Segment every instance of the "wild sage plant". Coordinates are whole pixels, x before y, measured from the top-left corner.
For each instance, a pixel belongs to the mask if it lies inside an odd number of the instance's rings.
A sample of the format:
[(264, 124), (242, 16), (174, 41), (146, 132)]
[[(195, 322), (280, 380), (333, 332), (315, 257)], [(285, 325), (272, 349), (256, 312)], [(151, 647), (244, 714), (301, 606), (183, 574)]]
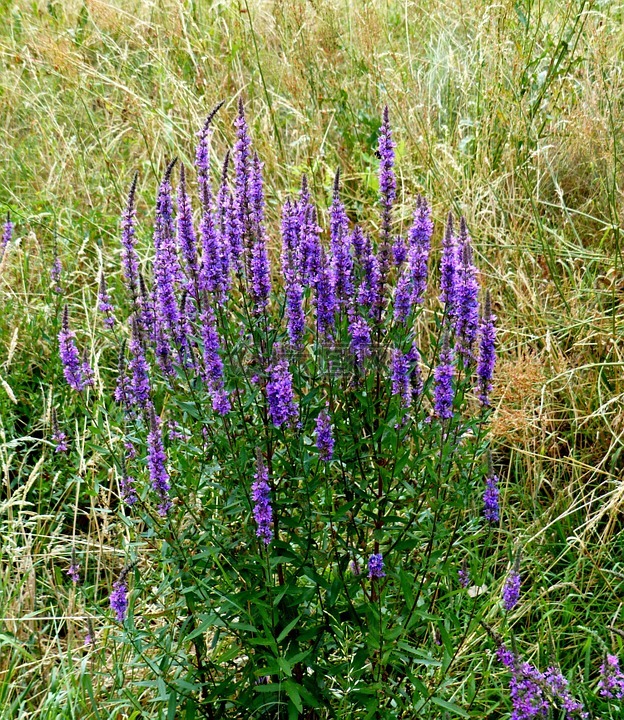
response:
[[(138, 252), (135, 176), (121, 223), (122, 269), (128, 295), (115, 300), (101, 275), (98, 304), (103, 325), (118, 344), (117, 382), (93, 412), (109, 425), (108, 453), (117, 475), (120, 518), (128, 529), (127, 564), (117, 570), (109, 605), (146, 672), (166, 684), (169, 706), (210, 717), (436, 717), (448, 712), (461, 714), (474, 697), (455, 697), (463, 647), (470, 628), (478, 628), (477, 596), (460, 612), (470, 578), (465, 549), (482, 543), (500, 517), (497, 479), (487, 457), (487, 423), (495, 360), (495, 321), (489, 294), (480, 289), (467, 222), (447, 217), (438, 274), (431, 256), (433, 221), (428, 200), (416, 197), (407, 233), (397, 236), (395, 154), (387, 108), (379, 134), (379, 204), (371, 225), (353, 224), (341, 197), (341, 172), (336, 173), (327, 217), (315, 206), (305, 175), (297, 196), (286, 199), (281, 212), (281, 251), (278, 258), (266, 224), (262, 160), (254, 152), (242, 104), (235, 122), (236, 143), (223, 161), (215, 187), (210, 163), (213, 111), (198, 136), (195, 170), (200, 203), (193, 209), (188, 169), (180, 165), (175, 192), (176, 161), (169, 163), (158, 190), (152, 252), (146, 260)], [(58, 341), (67, 382), (85, 397), (93, 381), (91, 367), (81, 356), (67, 307)], [(518, 661), (505, 655), (512, 671)]]

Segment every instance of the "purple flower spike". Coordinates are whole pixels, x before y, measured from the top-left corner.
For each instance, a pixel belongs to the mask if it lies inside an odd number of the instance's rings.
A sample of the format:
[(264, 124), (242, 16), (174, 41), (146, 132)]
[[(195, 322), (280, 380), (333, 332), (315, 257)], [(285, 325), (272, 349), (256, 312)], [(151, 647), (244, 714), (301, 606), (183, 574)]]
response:
[(270, 419), (276, 427), (281, 427), (284, 423), (292, 424), (298, 419), (298, 407), (294, 399), (292, 383), (292, 375), (289, 371), (287, 359), (280, 357), (280, 348), (276, 345), (275, 350), (278, 359), (266, 369), (269, 377), (266, 388)]
[(392, 352), (392, 394), (400, 397), (402, 406), (406, 409), (410, 407), (412, 400), (412, 385), (410, 379), (410, 357), (399, 349), (395, 348)]
[(178, 214), (177, 219), (178, 243), (182, 256), (186, 264), (189, 280), (187, 287), (192, 294), (194, 290), (194, 284), (198, 276), (197, 249), (197, 241), (193, 221), (192, 208), (190, 198), (187, 192), (186, 181), (186, 175), (184, 165), (181, 165), (177, 199)]
[(196, 150), (196, 166), (201, 200), (204, 211), (206, 211), (210, 205), (211, 194), (210, 187), (210, 144), (212, 132), (212, 122), (218, 111), (224, 103), (222, 101), (214, 107), (208, 116), (202, 128), (197, 135), (199, 141)]
[(241, 239), (241, 244), (244, 245), (244, 238), (249, 234), (249, 223), (250, 207), (249, 196), (251, 153), (251, 142), (245, 115), (242, 97), (239, 101), (238, 116), (235, 122), (237, 140), (234, 147), (235, 193), (235, 219)]
[(412, 388), (412, 398), (420, 396), (423, 390), (423, 383), (421, 369), (420, 370), (421, 356), (415, 344), (413, 344), (406, 355), (406, 357), (410, 364), (410, 373), (409, 375)]
[(331, 278), (331, 273), (324, 249), (320, 248), (320, 253), (319, 266), (317, 278), (315, 284), (315, 301), (318, 331), (322, 338), (327, 339), (331, 337), (335, 322), (335, 314), (337, 303)]
[(284, 276), (286, 292), (286, 312), (288, 332), (290, 343), (293, 348), (300, 348), (305, 321), (303, 306), (303, 292), (300, 280), (300, 273), (297, 266), (298, 254), (298, 216), (295, 208), (288, 199), (283, 207), (282, 226), (282, 271)]
[(255, 304), (255, 314), (261, 314), (267, 308), (271, 288), (270, 279), (270, 267), (266, 244), (266, 239), (264, 227), (264, 198), (262, 174), (262, 164), (256, 154), (252, 160), (249, 187), (250, 216), (252, 233), (254, 239), (251, 250), (250, 273), (251, 286)]
[(237, 264), (243, 249), (236, 246), (237, 237), (235, 231), (233, 197), (228, 184), (229, 159), (230, 155), (228, 150), (224, 160), (220, 185), (216, 201), (216, 208), (218, 243), (221, 266), (221, 274), (220, 281), (223, 298), (231, 286), (230, 271), (232, 263)]
[(378, 152), (380, 160), (379, 174), (380, 198), (382, 209), (382, 242), (389, 243), (390, 239), (391, 218), (392, 208), (396, 195), (396, 180), (394, 172), (395, 153), (394, 152), (395, 146), (390, 125), (388, 107), (384, 106), (383, 119), (380, 131), (378, 143)]
[(600, 696), (611, 699), (616, 699), (620, 700), (624, 699), (624, 675), (620, 668), (618, 656), (611, 654), (607, 654), (605, 659), (600, 668), (600, 679), (598, 685), (598, 691)]
[(383, 555), (380, 553), (375, 553), (370, 555), (368, 562), (368, 575), (369, 579), (381, 578), (385, 577)]
[(404, 324), (411, 310), (413, 294), (413, 282), (408, 268), (404, 268), (399, 277), (396, 287), (394, 297), (394, 317), (399, 322)]
[(453, 362), (454, 358), (454, 354), (449, 342), (448, 331), (445, 331), (440, 356), (439, 363), (434, 372), (434, 381), (435, 379), (434, 392), (435, 400), (434, 405), (436, 416), (442, 420), (452, 419), (453, 415), (454, 390), (453, 386), (454, 370)]
[(128, 606), (128, 589), (126, 579), (127, 571), (125, 568), (121, 574), (119, 579), (113, 584), (113, 590), (110, 596), (110, 608), (116, 613), (118, 622), (123, 623), (126, 617)]
[(53, 435), (52, 433), (52, 439), (56, 444), (55, 453), (67, 453), (69, 448), (66, 433), (61, 430), (58, 423), (56, 410), (52, 407), (51, 415)]
[(425, 199), (419, 196), (412, 226), (409, 232), (408, 265), (412, 283), (413, 294), (412, 301), (415, 305), (423, 302), (427, 286), (428, 272), (428, 265), (433, 229), (433, 223), (431, 219), (431, 211)]
[(137, 303), (139, 287), (139, 266), (138, 257), (135, 246), (135, 226), (136, 218), (135, 199), (138, 177), (138, 173), (135, 173), (129, 192), (127, 204), (122, 215), (121, 224), (121, 235), (122, 253), (121, 258), (123, 275), (133, 303)]
[(356, 359), (357, 367), (362, 371), (364, 364), (364, 360), (371, 355), (371, 337), (370, 328), (366, 320), (356, 313), (352, 311), (349, 318), (349, 333), (351, 337), (350, 349)]
[(262, 458), (260, 451), (258, 451), (255, 477), (255, 481), (252, 485), (253, 514), (257, 525), (256, 535), (264, 541), (265, 545), (269, 544), (273, 537), (272, 523), (273, 519), (271, 504), (271, 494), (269, 482), (268, 472)]
[(105, 315), (103, 322), (108, 328), (112, 328), (115, 323), (114, 309), (107, 291), (106, 283), (104, 274), (102, 272), (101, 276), (98, 297), (98, 310)]
[(65, 305), (62, 321), (62, 328), (58, 335), (59, 345), (59, 352), (64, 371), (64, 375), (71, 388), (80, 393), (85, 387), (85, 379), (83, 375), (83, 369), (79, 354), (75, 342), (75, 333), (69, 329), (69, 323), (68, 306)]
[(459, 582), (461, 587), (465, 589), (469, 586), (471, 581), (469, 571), (465, 563), (464, 563), (458, 572), (458, 576)]
[(13, 236), (14, 225), (10, 218), (10, 214), (11, 213), (7, 212), (7, 217), (4, 225), (2, 237), (0, 241), (0, 263), (3, 258), (7, 248)]
[(520, 595), (521, 579), (518, 567), (519, 563), (519, 556), (518, 556), (515, 563), (506, 580), (502, 593), (503, 605), (506, 611), (509, 612), (515, 608), (518, 603)]
[(172, 192), (170, 178), (175, 159), (167, 168), (158, 192), (154, 238), (155, 253), (154, 268), (154, 290), (156, 355), (163, 372), (172, 374), (171, 359), (172, 352), (171, 340), (175, 341), (180, 350), (185, 346), (186, 338), (182, 332), (182, 325), (175, 290), (181, 279), (181, 274), (175, 241), (173, 218)]
[(159, 420), (156, 415), (152, 406), (150, 406), (150, 431), (148, 435), (148, 457), (147, 457), (149, 473), (152, 487), (160, 499), (159, 512), (160, 516), (166, 516), (171, 508), (172, 504), (169, 498), (170, 483), (169, 482), (169, 475), (166, 468), (166, 455), (163, 446)]
[(458, 301), (457, 295), (458, 291), (459, 258), (458, 253), (457, 242), (454, 234), (452, 213), (449, 213), (443, 240), (442, 254), (440, 266), (441, 284), (441, 289), (440, 300), (445, 306), (445, 314), (449, 319), (454, 321), (457, 315)]
[(132, 324), (132, 335), (129, 347), (131, 356), (130, 360), (128, 364), (128, 369), (130, 374), (128, 392), (128, 400), (130, 404), (139, 406), (144, 409), (151, 405), (151, 390), (149, 376), (149, 366), (145, 356), (142, 339), (138, 328), (138, 324), (134, 318)]
[(306, 206), (304, 210), (300, 210), (300, 214), (303, 214), (300, 226), (300, 236), (298, 248), (299, 252), (299, 264), (301, 275), (302, 283), (307, 286), (312, 286), (317, 282), (321, 256), (321, 246), (320, 237), (321, 229), (317, 221), (317, 215), (316, 208), (311, 205)]
[(465, 219), (462, 215), (460, 223), (459, 252), (461, 263), (459, 267), (457, 294), (457, 304), (456, 336), (459, 351), (463, 358), (466, 368), (474, 358), (473, 349), (476, 341), (479, 324), (479, 285), (477, 277), (477, 270), (473, 263), (471, 239), (468, 233)]
[(492, 312), (491, 305), (491, 296), (487, 290), (484, 308), (479, 328), (479, 354), (476, 373), (477, 379), (478, 396), (482, 406), (486, 407), (490, 405), (489, 395), (492, 389), (492, 381), (496, 359), (495, 343), (496, 339), (496, 329), (495, 325), (496, 317)]
[(498, 486), (499, 480), (497, 476), (491, 471), (490, 471), (486, 480), (486, 486), (483, 498), (484, 508), (483, 513), (486, 520), (491, 523), (497, 523), (500, 517), (499, 494), (499, 490)]
[(228, 393), (225, 389), (223, 362), (220, 355), (220, 341), (213, 309), (205, 297), (201, 318), (201, 329), (203, 345), (203, 353), (205, 377), (212, 400), (213, 410), (221, 416), (225, 416), (231, 409)]
[(353, 295), (354, 288), (352, 275), (353, 269), (353, 261), (350, 251), (351, 244), (348, 229), (348, 220), (344, 206), (340, 199), (339, 193), (340, 183), (340, 170), (337, 170), (334, 182), (333, 199), (330, 211), (330, 241), (332, 254), (331, 263), (331, 277), (334, 294), (339, 305), (344, 306), (349, 302)]
[(320, 458), (325, 462), (329, 462), (333, 459), (334, 444), (334, 440), (332, 432), (332, 425), (330, 415), (326, 410), (322, 410), (317, 418), (316, 425), (316, 443)]
[(352, 241), (357, 253), (357, 246), (361, 246), (360, 253), (363, 276), (361, 284), (358, 291), (358, 302), (362, 305), (370, 309), (371, 313), (379, 306), (381, 289), (381, 275), (378, 258), (373, 248), (369, 237), (365, 237), (357, 225), (352, 234)]

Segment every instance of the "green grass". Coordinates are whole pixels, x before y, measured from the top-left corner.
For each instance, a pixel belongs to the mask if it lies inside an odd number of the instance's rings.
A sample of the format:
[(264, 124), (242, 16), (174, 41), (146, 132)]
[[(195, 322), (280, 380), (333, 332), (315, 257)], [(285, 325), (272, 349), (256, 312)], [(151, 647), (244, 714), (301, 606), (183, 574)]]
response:
[[(255, 144), (266, 166), (270, 223), (277, 230), (276, 207), (306, 170), (318, 200), (327, 201), (335, 166), (343, 167), (350, 214), (359, 218), (376, 193), (374, 147), (383, 104), (389, 105), (398, 145), (398, 169), (406, 192), (423, 191), (432, 199), (438, 230), (448, 209), (465, 212), (475, 240), (484, 282), (492, 291), (502, 330), (494, 434), (497, 462), (506, 469), (505, 524), (525, 545), (528, 590), (522, 611), (535, 642), (525, 650), (546, 663), (551, 653), (580, 679), (593, 679), (601, 649), (589, 626), (610, 643), (608, 627), (618, 625), (624, 574), (622, 559), (624, 392), (622, 213), (624, 90), (624, 20), (622, 6), (608, 0), (462, 2), (458, 0), (222, 2), (172, 0), (100, 2), (12, 2), (0, 0), (0, 210), (11, 208), (19, 241), (0, 268), (0, 460), (1, 464), (0, 715), (7, 718), (129, 717), (154, 690), (131, 697), (123, 692), (123, 661), (109, 639), (115, 631), (98, 617), (98, 648), (87, 656), (81, 648), (88, 612), (104, 602), (119, 531), (110, 514), (110, 482), (98, 459), (75, 451), (68, 463), (52, 455), (49, 441), (51, 404), (62, 408), (64, 422), (77, 422), (58, 367), (55, 340), (62, 300), (53, 292), (48, 270), (57, 251), (73, 308), (82, 305), (90, 344), (105, 375), (114, 363), (94, 322), (93, 300), (100, 266), (119, 287), (118, 218), (132, 173), (139, 170), (139, 214), (148, 221), (159, 176), (172, 155), (192, 163), (195, 133), (216, 101), (227, 100), (217, 123), (216, 152), (232, 143), (232, 113), (239, 95), (244, 97)], [(63, 578), (74, 544), (79, 545), (100, 585), (76, 592)], [(483, 653), (483, 639), (475, 636), (467, 646), (465, 662)], [(485, 658), (483, 683), (495, 686), (496, 682)], [(403, 228), (411, 210), (406, 204), (400, 215)], [(79, 423), (72, 433), (79, 439), (86, 429)]]

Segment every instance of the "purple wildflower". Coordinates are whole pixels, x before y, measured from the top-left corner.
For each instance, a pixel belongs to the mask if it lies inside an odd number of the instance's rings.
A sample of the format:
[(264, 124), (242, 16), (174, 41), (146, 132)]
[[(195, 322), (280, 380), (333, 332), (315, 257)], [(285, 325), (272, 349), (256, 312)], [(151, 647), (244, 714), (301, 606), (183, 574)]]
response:
[(138, 500), (138, 498), (135, 487), (135, 478), (125, 473), (122, 477), (120, 485), (121, 497), (128, 506), (134, 505)]
[(149, 296), (142, 273), (139, 273), (139, 288), (140, 292), (136, 304), (137, 310), (136, 315), (141, 331), (145, 333), (152, 338), (156, 336), (156, 325), (153, 299)]
[(353, 261), (350, 251), (351, 244), (348, 229), (348, 220), (344, 206), (340, 199), (339, 193), (340, 183), (340, 170), (338, 169), (335, 176), (332, 204), (330, 210), (330, 241), (332, 254), (331, 263), (331, 278), (334, 294), (339, 305), (346, 305), (353, 295), (353, 281), (352, 277), (353, 267)]
[(379, 179), (382, 225), (381, 232), (382, 244), (388, 246), (390, 239), (392, 209), (396, 194), (396, 180), (394, 172), (395, 152), (395, 143), (392, 138), (392, 133), (390, 125), (388, 107), (384, 106), (383, 118), (378, 141), (378, 154), (380, 159), (379, 174)]
[(270, 267), (266, 244), (266, 238), (263, 224), (264, 212), (264, 198), (262, 176), (262, 164), (255, 153), (252, 161), (249, 188), (250, 215), (254, 241), (251, 249), (250, 272), (251, 288), (255, 303), (255, 314), (261, 314), (267, 307), (271, 288), (270, 279)]
[[(358, 261), (362, 262), (367, 251), (367, 236), (364, 233), (359, 225), (355, 225), (351, 233), (350, 242), (354, 249), (355, 256)], [(368, 250), (370, 253), (370, 248)]]
[(60, 281), (62, 273), (62, 266), (60, 258), (55, 254), (52, 266), (50, 271), (50, 275), (51, 279), (54, 284), (53, 289), (55, 293), (60, 294), (62, 293), (62, 288), (60, 284)]
[(321, 230), (317, 222), (316, 210), (311, 201), (306, 175), (302, 175), (301, 188), (299, 198), (294, 207), (296, 215), (296, 228), (297, 236), (296, 245), (297, 259), (296, 263), (302, 285), (306, 286), (312, 284), (316, 281), (320, 256), (320, 234)]
[(326, 339), (330, 337), (335, 323), (335, 312), (337, 303), (331, 279), (329, 264), (326, 257), (325, 251), (321, 247), (318, 273), (315, 284), (315, 302), (318, 332), (321, 336)]
[(146, 409), (151, 403), (151, 389), (149, 375), (149, 366), (145, 356), (143, 344), (139, 331), (137, 322), (133, 318), (132, 325), (132, 334), (129, 347), (131, 357), (128, 364), (128, 368), (130, 375), (128, 389), (128, 400), (130, 404), (139, 406)]
[(63, 367), (65, 377), (70, 387), (80, 393), (85, 387), (85, 380), (79, 354), (75, 342), (75, 333), (69, 329), (69, 323), (68, 306), (65, 305), (62, 321), (62, 328), (58, 336), (60, 357)]
[(171, 508), (172, 504), (169, 498), (170, 483), (169, 482), (169, 475), (166, 468), (166, 457), (162, 442), (162, 437), (159, 422), (154, 410), (150, 405), (150, 431), (148, 435), (148, 454), (147, 461), (152, 487), (160, 499), (159, 514), (165, 517)]
[(408, 268), (404, 268), (401, 273), (397, 282), (394, 297), (394, 317), (399, 322), (405, 322), (411, 310), (413, 294), (413, 282)]
[(352, 573), (356, 577), (361, 575), (361, 567), (359, 561), (356, 559), (352, 559), (350, 562), (349, 566)]
[(197, 134), (199, 139), (196, 151), (196, 158), (195, 163), (197, 172), (201, 203), (204, 211), (210, 206), (210, 145), (212, 130), (212, 122), (218, 111), (224, 103), (222, 101), (215, 106), (208, 116), (202, 128)]
[(492, 389), (492, 380), (496, 359), (495, 343), (496, 339), (496, 329), (495, 325), (496, 317), (492, 312), (491, 305), (491, 297), (488, 290), (486, 293), (485, 303), (479, 329), (479, 354), (476, 373), (477, 379), (478, 396), (482, 406), (486, 407), (490, 405), (489, 395)]
[(567, 720), (577, 717), (581, 720), (585, 720), (590, 716), (584, 710), (582, 703), (574, 699), (569, 690), (569, 683), (558, 668), (550, 667), (543, 673), (528, 662), (523, 662), (511, 651), (500, 643), (496, 653), (499, 661), (511, 671), (511, 677), (509, 685), (512, 705), (512, 712), (510, 720), (531, 720), (550, 717), (550, 711), (558, 706), (565, 711)]
[(349, 322), (349, 333), (351, 337), (350, 348), (351, 352), (355, 355), (357, 367), (361, 370), (364, 364), (364, 360), (371, 355), (371, 337), (370, 328), (366, 320), (354, 311), (350, 311)]
[(178, 258), (174, 232), (172, 194), (170, 179), (175, 160), (168, 165), (158, 191), (154, 237), (155, 254), (154, 267), (154, 298), (157, 339), (156, 355), (164, 371), (171, 373), (169, 357), (171, 353), (170, 340), (174, 340), (180, 350), (184, 347), (186, 339), (182, 332), (181, 318), (175, 292), (176, 285), (180, 283), (182, 276)]
[(280, 348), (276, 345), (277, 360), (266, 369), (269, 377), (266, 388), (270, 419), (276, 427), (280, 427), (285, 423), (292, 423), (298, 418), (298, 408), (294, 398), (292, 383), (292, 375), (289, 371), (287, 359), (280, 357)]
[(123, 623), (125, 619), (128, 608), (128, 589), (126, 579), (127, 571), (125, 568), (121, 574), (119, 579), (113, 584), (113, 590), (110, 596), (110, 608), (116, 613), (118, 622)]
[(434, 371), (434, 379), (435, 381), (434, 390), (435, 402), (434, 404), (436, 416), (442, 420), (452, 419), (453, 415), (454, 390), (453, 386), (454, 370), (453, 362), (454, 358), (454, 354), (449, 342), (448, 331), (445, 331), (438, 365)]
[(499, 498), (498, 477), (491, 472), (486, 479), (486, 486), (483, 497), (484, 509), (483, 514), (487, 521), (491, 523), (495, 523), (499, 521), (500, 515)]
[(414, 220), (409, 232), (408, 266), (412, 281), (413, 294), (412, 299), (413, 304), (421, 304), (424, 300), (427, 285), (428, 273), (428, 262), (431, 244), (431, 239), (433, 231), (433, 223), (431, 219), (431, 211), (425, 199), (419, 196), (417, 201), (417, 205), (414, 215)]
[(454, 321), (457, 315), (458, 301), (457, 293), (458, 289), (459, 258), (458, 253), (457, 242), (454, 234), (452, 213), (449, 213), (443, 240), (442, 255), (440, 265), (440, 273), (441, 277), (440, 281), (441, 287), (440, 300), (445, 304), (445, 313), (448, 318)]
[(303, 307), (303, 298), (299, 272), (297, 266), (297, 245), (298, 241), (297, 226), (297, 215), (291, 202), (288, 199), (283, 208), (282, 223), (282, 269), (285, 281), (286, 295), (286, 312), (288, 333), (291, 346), (295, 348), (300, 347), (305, 321)]
[(11, 241), (13, 235), (14, 225), (10, 218), (10, 212), (7, 212), (7, 217), (4, 225), (2, 237), (0, 241), (0, 262), (1, 262), (8, 246)]
[(407, 352), (406, 357), (410, 364), (410, 381), (412, 388), (412, 398), (417, 397), (421, 395), (423, 388), (423, 383), (421, 369), (420, 370), (421, 356), (415, 344), (412, 344), (411, 349)]
[(392, 350), (392, 394), (400, 397), (403, 408), (409, 408), (412, 401), (412, 386), (410, 380), (410, 358), (398, 348)]
[(136, 448), (132, 442), (128, 440), (124, 442), (124, 447), (126, 451), (128, 459), (133, 459), (136, 457), (137, 453)]
[(201, 330), (203, 345), (203, 356), (206, 380), (212, 401), (213, 410), (223, 416), (229, 412), (231, 407), (227, 391), (225, 390), (223, 361), (220, 356), (220, 343), (214, 311), (205, 298), (204, 305), (201, 316)]
[(363, 275), (361, 284), (358, 291), (358, 302), (362, 305), (372, 310), (378, 306), (380, 301), (381, 283), (381, 275), (378, 258), (372, 246), (370, 238), (363, 235), (357, 226), (352, 235), (353, 243), (355, 248), (355, 237), (362, 234), (361, 253), (361, 263), (363, 270)]
[(324, 408), (317, 417), (316, 426), (316, 443), (319, 454), (321, 460), (328, 462), (332, 460), (334, 448), (334, 442), (331, 419), (329, 414)]
[(80, 565), (73, 559), (67, 571), (67, 574), (75, 585), (80, 582)]
[(94, 385), (94, 372), (89, 363), (87, 356), (86, 350), (83, 350), (82, 356), (81, 367), (81, 371), (83, 382), (84, 387), (90, 387)]
[(611, 699), (616, 699), (620, 700), (624, 699), (624, 674), (620, 668), (618, 656), (608, 653), (600, 668), (600, 679), (598, 685), (598, 691), (600, 696)]
[(392, 249), (395, 266), (399, 266), (404, 263), (408, 256), (408, 250), (404, 238), (398, 235), (395, 239)]
[(236, 246), (237, 236), (235, 232), (233, 198), (228, 185), (229, 150), (224, 160), (220, 185), (216, 201), (217, 232), (220, 266), (220, 290), (224, 296), (230, 286), (230, 271), (231, 259), (237, 262), (242, 252), (242, 246)]
[(521, 579), (520, 574), (516, 566), (517, 562), (516, 563), (510, 572), (506, 580), (502, 593), (503, 605), (506, 611), (509, 612), (516, 606), (519, 600), (520, 594)]
[(136, 218), (135, 201), (135, 197), (138, 178), (138, 174), (135, 173), (129, 192), (127, 204), (122, 215), (121, 224), (122, 236), (121, 234), (122, 253), (121, 258), (123, 274), (133, 302), (134, 304), (137, 300), (139, 287), (138, 283), (139, 269), (138, 258), (135, 246), (135, 222)]
[(317, 282), (321, 258), (321, 246), (320, 237), (321, 229), (317, 221), (316, 207), (309, 205), (301, 206), (301, 200), (298, 207), (300, 215), (298, 251), (299, 255), (298, 265), (300, 269), (301, 276), (301, 280), (304, 285), (313, 285)]
[(368, 575), (369, 579), (380, 578), (385, 577), (383, 555), (380, 553), (374, 553), (370, 555), (368, 562)]
[(465, 563), (463, 563), (461, 568), (458, 571), (458, 575), (460, 586), (463, 588), (467, 588), (470, 584), (470, 576), (469, 571)]
[(55, 453), (67, 453), (68, 449), (67, 435), (59, 428), (56, 410), (52, 408), (51, 416), (53, 433), (52, 435), (52, 439), (56, 444)]
[(186, 177), (184, 165), (181, 165), (177, 199), (178, 212), (177, 217), (178, 242), (181, 253), (185, 261), (187, 270), (189, 277), (189, 282), (187, 286), (191, 293), (194, 289), (194, 284), (198, 275), (197, 252), (197, 241), (193, 221), (191, 201), (186, 189)]
[(104, 274), (102, 272), (101, 276), (98, 297), (98, 310), (105, 315), (103, 322), (107, 327), (112, 328), (115, 323), (114, 309), (107, 291), (106, 283)]
[(256, 535), (262, 539), (267, 546), (273, 538), (273, 532), (271, 527), (273, 518), (271, 504), (271, 493), (269, 483), (268, 471), (263, 461), (260, 451), (258, 451), (255, 478), (252, 488), (253, 513), (257, 526)]
[(479, 283), (477, 277), (477, 270), (472, 261), (472, 249), (471, 240), (467, 230), (465, 218), (462, 216), (460, 223), (459, 252), (461, 262), (457, 279), (457, 303), (456, 336), (459, 351), (463, 358), (465, 367), (474, 359), (473, 347), (476, 341), (479, 324)]

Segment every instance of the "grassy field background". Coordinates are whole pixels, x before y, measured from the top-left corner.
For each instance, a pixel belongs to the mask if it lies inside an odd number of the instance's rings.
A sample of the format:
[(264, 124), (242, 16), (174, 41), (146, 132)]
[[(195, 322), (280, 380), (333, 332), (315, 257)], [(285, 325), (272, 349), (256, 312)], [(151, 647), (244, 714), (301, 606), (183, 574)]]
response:
[[(12, 212), (17, 242), (0, 265), (0, 559), (0, 716), (5, 718), (142, 717), (134, 699), (123, 696), (122, 658), (103, 649), (87, 653), (81, 647), (87, 626), (84, 596), (65, 580), (73, 546), (79, 547), (106, 590), (118, 529), (109, 513), (111, 486), (97, 458), (81, 452), (82, 420), (73, 429), (77, 446), (69, 461), (54, 456), (50, 438), (50, 406), (56, 405), (75, 423), (58, 362), (56, 341), (63, 299), (53, 291), (50, 271), (56, 252), (62, 261), (64, 294), (76, 309), (82, 305), (98, 373), (109, 374), (114, 363), (94, 319), (98, 269), (105, 268), (112, 288), (120, 288), (118, 220), (133, 171), (139, 170), (139, 213), (146, 238), (158, 179), (172, 155), (192, 163), (196, 132), (215, 102), (226, 100), (217, 122), (216, 149), (220, 157), (233, 140), (233, 116), (239, 96), (244, 98), (254, 141), (266, 168), (269, 219), (277, 249), (278, 205), (308, 171), (317, 201), (327, 207), (335, 167), (343, 168), (349, 212), (360, 218), (377, 191), (375, 151), (382, 108), (388, 104), (398, 146), (398, 173), (406, 195), (422, 191), (433, 201), (437, 244), (447, 210), (465, 213), (474, 238), (485, 285), (491, 289), (502, 330), (492, 433), (497, 464), (504, 477), (504, 524), (523, 541), (527, 595), (521, 611), (533, 628), (535, 645), (589, 682), (600, 647), (587, 627), (620, 627), (624, 582), (622, 523), (624, 499), (624, 282), (621, 233), (624, 135), (624, 8), (611, 0), (591, 1), (338, 0), (88, 2), (0, 2), (0, 210)], [(110, 630), (99, 618), (97, 632), (103, 648)], [(74, 499), (84, 491), (91, 500), (78, 509)], [(406, 203), (399, 215), (406, 224), (411, 208)], [(482, 652), (477, 637), (466, 652)]]

